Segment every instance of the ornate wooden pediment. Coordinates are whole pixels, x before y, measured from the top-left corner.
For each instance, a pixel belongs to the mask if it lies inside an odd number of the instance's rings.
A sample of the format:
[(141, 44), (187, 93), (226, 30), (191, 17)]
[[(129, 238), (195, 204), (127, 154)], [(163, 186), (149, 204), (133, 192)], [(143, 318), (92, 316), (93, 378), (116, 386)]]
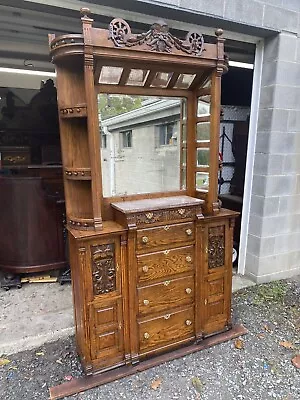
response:
[(204, 48), (204, 40), (202, 34), (198, 32), (189, 32), (184, 41), (176, 37), (169, 32), (169, 28), (166, 22), (162, 20), (159, 20), (153, 24), (147, 32), (139, 34), (132, 34), (129, 24), (124, 20), (120, 18), (117, 18), (112, 20), (109, 26), (109, 39), (111, 39), (116, 47), (131, 47), (145, 44), (149, 46), (149, 50), (159, 52), (171, 53), (174, 48), (195, 56), (200, 56)]

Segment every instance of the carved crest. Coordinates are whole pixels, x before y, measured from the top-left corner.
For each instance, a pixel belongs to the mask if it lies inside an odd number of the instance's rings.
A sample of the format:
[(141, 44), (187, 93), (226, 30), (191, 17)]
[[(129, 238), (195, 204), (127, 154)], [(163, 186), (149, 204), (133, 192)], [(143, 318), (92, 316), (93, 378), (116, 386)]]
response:
[(200, 56), (204, 48), (204, 40), (202, 35), (198, 32), (189, 32), (184, 40), (179, 39), (170, 33), (167, 23), (161, 20), (155, 22), (147, 32), (139, 34), (132, 34), (129, 24), (124, 20), (120, 18), (113, 19), (109, 26), (109, 39), (111, 39), (116, 47), (131, 47), (144, 44), (148, 45), (151, 51), (172, 53), (173, 47), (188, 54)]

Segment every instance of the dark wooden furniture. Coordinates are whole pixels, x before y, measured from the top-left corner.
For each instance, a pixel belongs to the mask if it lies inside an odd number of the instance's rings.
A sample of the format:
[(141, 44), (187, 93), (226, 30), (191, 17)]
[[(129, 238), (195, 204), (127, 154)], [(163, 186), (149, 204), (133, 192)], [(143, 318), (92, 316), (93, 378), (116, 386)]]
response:
[(31, 164), (31, 161), (30, 150), (29, 146), (0, 146), (0, 166), (9, 167), (9, 166), (26, 165)]
[(0, 243), (0, 270), (4, 272), (4, 277), (1, 281), (0, 286), (6, 289), (16, 286), (21, 287), (21, 274), (28, 273), (33, 273), (67, 267), (65, 246), (64, 207), (63, 178), (60, 153), (60, 144), (56, 92), (53, 81), (49, 80), (41, 83), (41, 89), (34, 94), (29, 103), (25, 103), (23, 99), (32, 95), (32, 90), (26, 93), (26, 89), (5, 88), (4, 105), (0, 111), (0, 218), (1, 234)]
[[(50, 35), (50, 52), (57, 71), (57, 86), (67, 219), (69, 233), (77, 345), (84, 369), (89, 374), (125, 365), (133, 365), (146, 358), (181, 347), (199, 343), (205, 337), (230, 329), (231, 325), (230, 308), (231, 304), (232, 240), (234, 221), (237, 213), (220, 208), (217, 196), (218, 168), (218, 146), (220, 111), (220, 93), (221, 75), (227, 68), (221, 29), (216, 31), (216, 44), (206, 44), (199, 32), (190, 32), (184, 41), (174, 37), (162, 21), (153, 24), (148, 33), (133, 35), (129, 26), (123, 19), (113, 19), (108, 30), (93, 28), (88, 9), (82, 9), (83, 34), (59, 36)], [(103, 197), (101, 171), (99, 122), (96, 97), (97, 93), (185, 97), (187, 108), (180, 123), (186, 137), (182, 133), (181, 150), (181, 189), (177, 191), (117, 197)], [(107, 66), (111, 72), (116, 68), (122, 68), (117, 82), (101, 81), (102, 73)], [(131, 72), (137, 69), (145, 70), (143, 82), (130, 82)], [(199, 157), (202, 149), (209, 150), (208, 166)], [(202, 114), (198, 102), (209, 105), (209, 113)], [(161, 84), (166, 74), (169, 80)]]
[[(0, 188), (1, 230), (6, 233), (0, 236), (0, 269), (15, 274), (30, 273), (66, 267), (65, 250), (63, 235), (63, 218), (64, 206), (61, 200), (63, 193), (59, 193), (56, 181), (55, 173), (52, 167), (51, 172), (47, 171), (49, 177), (16, 175), (8, 176), (0, 176)], [(37, 168), (40, 176), (42, 168)], [(28, 166), (25, 171), (28, 173)]]

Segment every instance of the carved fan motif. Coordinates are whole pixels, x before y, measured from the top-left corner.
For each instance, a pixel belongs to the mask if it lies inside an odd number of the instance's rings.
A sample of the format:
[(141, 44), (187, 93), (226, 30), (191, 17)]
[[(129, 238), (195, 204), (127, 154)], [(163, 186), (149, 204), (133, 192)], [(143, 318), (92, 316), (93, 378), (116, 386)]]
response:
[(120, 18), (116, 18), (111, 21), (111, 22), (109, 26), (109, 38), (113, 40), (115, 46), (119, 47), (123, 47), (128, 38), (131, 34), (131, 30), (129, 24), (124, 20)]
[(187, 42), (190, 48), (190, 52), (193, 54), (198, 55), (200, 49), (200, 55), (204, 46), (204, 40), (203, 35), (197, 32), (189, 32), (186, 37), (185, 43), (186, 42)]
[(147, 32), (140, 34), (133, 35), (127, 22), (117, 17), (116, 19), (112, 20), (109, 26), (109, 37), (114, 43), (116, 47), (130, 47), (145, 44), (149, 46), (151, 51), (171, 53), (174, 47), (177, 49), (189, 54), (200, 56), (204, 48), (204, 40), (202, 34), (195, 32), (189, 32), (184, 41), (172, 35), (169, 31), (167, 23), (162, 20), (155, 22)]

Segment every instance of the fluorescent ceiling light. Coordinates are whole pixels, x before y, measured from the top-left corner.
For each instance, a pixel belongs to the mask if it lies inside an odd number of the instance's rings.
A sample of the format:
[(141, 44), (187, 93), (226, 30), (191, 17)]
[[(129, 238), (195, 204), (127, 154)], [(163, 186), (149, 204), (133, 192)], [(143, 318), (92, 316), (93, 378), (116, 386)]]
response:
[(253, 69), (254, 67), (254, 65), (249, 63), (238, 62), (234, 61), (229, 61), (229, 66), (230, 66), (241, 68), (248, 69)]
[(43, 71), (29, 70), (22, 69), (10, 68), (0, 67), (0, 72), (12, 73), (17, 74), (31, 75), (38, 76), (43, 76), (56, 77), (56, 73), (54, 72)]

